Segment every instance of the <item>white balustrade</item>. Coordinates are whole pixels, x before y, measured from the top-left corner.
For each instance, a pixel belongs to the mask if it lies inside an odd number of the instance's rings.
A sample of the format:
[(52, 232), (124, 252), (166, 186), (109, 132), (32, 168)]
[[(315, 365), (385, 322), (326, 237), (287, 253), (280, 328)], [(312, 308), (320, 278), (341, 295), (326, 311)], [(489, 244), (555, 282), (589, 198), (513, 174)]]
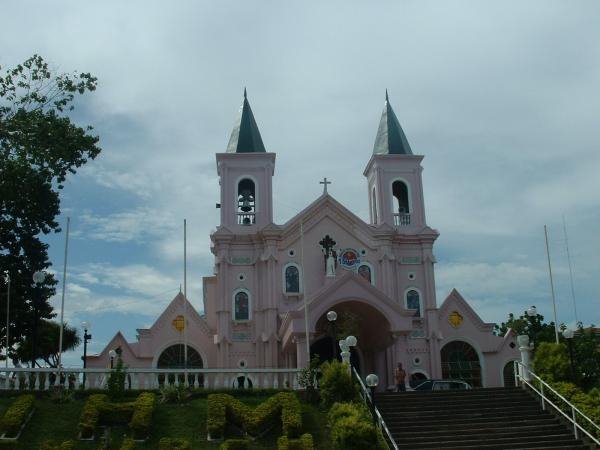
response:
[[(253, 369), (245, 368), (242, 372), (238, 369), (189, 369), (185, 371), (169, 369), (156, 369), (126, 368), (125, 389), (155, 389), (171, 385), (183, 385), (195, 388), (218, 389), (248, 388), (251, 382), (253, 388), (270, 388), (299, 389), (298, 378), (300, 370), (295, 368), (273, 369)], [(26, 368), (10, 368), (0, 368), (0, 390), (49, 390), (59, 386), (69, 389), (105, 389), (112, 370), (108, 368), (64, 368), (60, 370), (53, 368), (37, 368), (33, 370)]]

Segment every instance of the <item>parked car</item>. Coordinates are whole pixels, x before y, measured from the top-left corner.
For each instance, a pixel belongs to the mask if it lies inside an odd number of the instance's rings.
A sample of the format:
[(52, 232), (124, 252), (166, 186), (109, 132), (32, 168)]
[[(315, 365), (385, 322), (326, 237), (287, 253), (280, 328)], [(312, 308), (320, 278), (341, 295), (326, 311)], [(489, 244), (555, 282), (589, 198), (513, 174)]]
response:
[(444, 379), (438, 380), (427, 380), (423, 382), (414, 388), (415, 391), (431, 391), (454, 390), (463, 390), (472, 389), (472, 386), (468, 383), (464, 381), (460, 380)]

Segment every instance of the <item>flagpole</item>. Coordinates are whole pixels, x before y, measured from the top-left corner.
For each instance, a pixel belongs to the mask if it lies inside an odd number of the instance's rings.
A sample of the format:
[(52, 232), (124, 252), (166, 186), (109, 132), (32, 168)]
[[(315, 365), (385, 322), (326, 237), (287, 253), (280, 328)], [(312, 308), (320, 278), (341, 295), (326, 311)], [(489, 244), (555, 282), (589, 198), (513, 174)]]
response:
[(552, 298), (553, 306), (554, 317), (555, 331), (555, 336), (556, 344), (560, 343), (559, 342), (559, 337), (556, 306), (555, 296), (551, 266), (549, 250), (548, 241), (547, 225), (544, 225), (545, 239), (548, 264), (550, 281)]
[(64, 319), (64, 306), (67, 275), (67, 265), (68, 247), (70, 224), (70, 217), (67, 217), (67, 221), (66, 234), (64, 255), (63, 276), (62, 290), (61, 303), (60, 326), (59, 343), (58, 366), (60, 371), (62, 357), (63, 341)]
[(300, 231), (301, 247), (300, 249), (301, 253), (302, 285), (302, 291), (304, 303), (305, 332), (306, 347), (307, 357), (307, 368), (310, 363), (310, 348), (309, 333), (308, 316), (307, 299), (305, 287), (304, 261), (304, 243), (303, 226), (303, 222), (301, 219), (300, 226)]
[[(184, 317), (184, 326), (183, 330), (184, 344), (184, 369), (187, 369), (188, 356), (187, 341), (187, 230), (186, 219), (184, 219), (184, 303), (183, 307)], [(185, 383), (187, 383), (187, 372), (186, 377)]]
[(8, 368), (8, 364), (9, 338), (9, 317), (10, 297), (10, 293), (11, 281), (10, 274), (7, 270), (5, 274), (6, 278), (5, 279), (7, 283), (7, 294), (6, 317), (6, 368)]
[(575, 293), (574, 289), (573, 276), (572, 265), (571, 261), (569, 248), (568, 241), (565, 216), (562, 216), (563, 222), (563, 229), (564, 233), (566, 250), (567, 254), (569, 268), (570, 280), (570, 284), (573, 303), (574, 312), (575, 320), (575, 326), (577, 327), (579, 323), (577, 311)]

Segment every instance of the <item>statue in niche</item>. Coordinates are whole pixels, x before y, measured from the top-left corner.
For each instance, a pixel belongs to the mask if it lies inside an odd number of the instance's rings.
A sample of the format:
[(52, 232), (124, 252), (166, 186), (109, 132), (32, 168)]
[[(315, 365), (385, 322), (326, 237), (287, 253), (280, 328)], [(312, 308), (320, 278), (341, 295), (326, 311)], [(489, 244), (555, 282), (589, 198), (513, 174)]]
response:
[(333, 247), (336, 243), (328, 234), (318, 243), (321, 245), (324, 255), (325, 269), (325, 273), (326, 277), (336, 277), (337, 258), (337, 254)]

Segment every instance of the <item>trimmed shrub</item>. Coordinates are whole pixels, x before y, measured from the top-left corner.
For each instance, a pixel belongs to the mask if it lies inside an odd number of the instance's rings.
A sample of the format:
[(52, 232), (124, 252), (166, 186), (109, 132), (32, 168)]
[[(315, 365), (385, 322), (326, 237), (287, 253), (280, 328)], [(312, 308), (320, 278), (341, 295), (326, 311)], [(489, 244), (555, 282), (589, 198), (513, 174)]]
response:
[(140, 394), (134, 403), (134, 412), (128, 425), (132, 431), (135, 439), (140, 439), (144, 438), (149, 434), (149, 430), (152, 422), (152, 416), (155, 408), (156, 398), (155, 393), (145, 392)]
[(265, 429), (281, 421), (283, 434), (294, 438), (300, 434), (302, 426), (301, 405), (295, 394), (290, 392), (281, 392), (271, 397), (253, 409), (228, 394), (213, 394), (208, 396), (207, 430), (212, 439), (223, 437), (227, 421), (242, 428), (251, 435), (257, 435)]
[(281, 436), (277, 442), (278, 450), (314, 450), (314, 443), (312, 435), (308, 433), (302, 435), (297, 439), (291, 439), (286, 436)]
[(70, 440), (69, 441), (65, 441), (59, 444), (54, 442), (55, 441), (46, 441), (42, 443), (39, 449), (40, 450), (74, 450), (75, 448), (75, 442)]
[(100, 424), (128, 424), (132, 431), (134, 438), (139, 439), (145, 438), (148, 434), (151, 423), (156, 400), (156, 394), (143, 391), (134, 402), (114, 403), (110, 402), (106, 394), (98, 394), (90, 395), (87, 401), (84, 405), (82, 413), (80, 417), (79, 427), (82, 438), (88, 438), (92, 437), (96, 428)]
[(15, 400), (9, 407), (0, 421), (0, 428), (10, 437), (16, 436), (33, 408), (34, 398), (31, 394), (18, 396)]
[(323, 363), (321, 367), (322, 372), (322, 376), (319, 383), (320, 394), (322, 401), (325, 406), (330, 406), (336, 402), (345, 402), (354, 401), (358, 395), (358, 389), (351, 376), (348, 370), (348, 365), (336, 360)]
[(133, 439), (129, 438), (125, 438), (122, 443), (120, 450), (135, 450), (136, 448), (136, 443)]
[(328, 423), (331, 429), (330, 435), (332, 443), (332, 449), (337, 450), (387, 449), (387, 447), (380, 432), (376, 426), (372, 424), (372, 420), (365, 406), (361, 404), (351, 403), (336, 403), (332, 407), (328, 414)]
[(246, 439), (228, 439), (220, 445), (219, 450), (248, 450), (250, 441)]
[[(600, 389), (595, 388), (586, 393), (572, 383), (564, 382), (550, 383), (555, 390), (569, 401), (596, 424), (600, 423)], [(584, 427), (589, 432), (593, 435), (600, 437), (600, 432), (586, 422), (578, 420), (578, 423)], [(563, 406), (563, 412), (570, 416), (572, 411), (564, 405), (560, 400), (555, 404)], [(546, 395), (552, 397), (552, 393), (546, 392)]]
[(192, 446), (188, 440), (181, 438), (161, 438), (159, 442), (158, 450), (191, 450)]

